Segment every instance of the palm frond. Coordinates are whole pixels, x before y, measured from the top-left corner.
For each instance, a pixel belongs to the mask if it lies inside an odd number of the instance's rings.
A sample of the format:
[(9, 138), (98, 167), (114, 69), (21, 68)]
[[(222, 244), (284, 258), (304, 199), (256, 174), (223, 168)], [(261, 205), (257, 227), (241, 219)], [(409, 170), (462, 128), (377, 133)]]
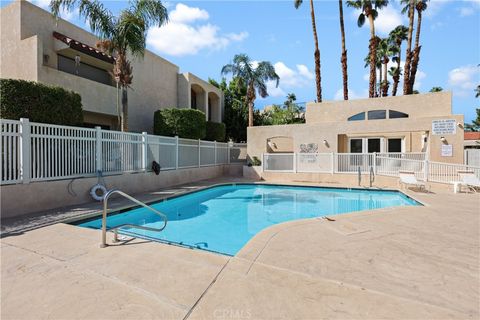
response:
[(133, 14), (145, 21), (146, 29), (153, 25), (157, 25), (159, 27), (167, 23), (168, 21), (168, 14), (167, 10), (164, 5), (160, 1), (156, 0), (134, 0), (131, 10)]
[(297, 9), (300, 7), (303, 2), (303, 0), (294, 0), (294, 7)]
[(366, 18), (364, 13), (361, 13), (358, 18), (357, 23), (358, 27), (362, 27), (365, 23)]

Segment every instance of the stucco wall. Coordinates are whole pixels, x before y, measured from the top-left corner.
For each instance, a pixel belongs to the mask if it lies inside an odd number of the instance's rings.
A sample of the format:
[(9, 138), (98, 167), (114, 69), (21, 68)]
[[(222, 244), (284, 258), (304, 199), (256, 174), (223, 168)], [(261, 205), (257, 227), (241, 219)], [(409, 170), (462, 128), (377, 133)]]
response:
[[(18, 216), (29, 213), (47, 210), (65, 206), (69, 206), (92, 202), (89, 192), (93, 185), (97, 184), (97, 178), (81, 178), (72, 180), (64, 180), (44, 182), (38, 182), (27, 184), (7, 185), (1, 187), (1, 212), (2, 218), (6, 218)], [(147, 173), (126, 174), (111, 176), (106, 176), (104, 179), (108, 189), (116, 188), (130, 194), (136, 194), (149, 191), (154, 191), (162, 188), (207, 179), (218, 177), (224, 175), (240, 175), (241, 165), (232, 164), (198, 168), (166, 171), (161, 172), (158, 176), (151, 172)]]
[[(403, 112), (409, 114), (410, 118), (435, 117), (439, 115), (449, 115), (452, 113), (451, 104), (451, 92), (446, 92), (431, 93), (391, 97), (384, 97), (372, 99), (345, 100), (335, 101), (328, 101), (320, 103), (308, 103), (306, 113), (306, 123), (311, 124), (336, 121), (344, 122), (351, 116), (364, 111), (375, 110), (394, 110)], [(379, 120), (370, 120), (376, 122)]]
[[(464, 130), (457, 126), (455, 135), (431, 135), (432, 121), (438, 119), (455, 119), (456, 123), (464, 124), (463, 115), (452, 115), (450, 104), (451, 93), (412, 95), (407, 98), (399, 97), (382, 98), (383, 102), (379, 103), (374, 102), (378, 99), (372, 99), (369, 107), (367, 109), (365, 100), (351, 100), (337, 105), (340, 110), (344, 105), (346, 109), (362, 111), (379, 108), (380, 104), (389, 105), (385, 107), (404, 112), (415, 106), (421, 111), (412, 111), (412, 115), (408, 118), (362, 121), (346, 121), (346, 119), (333, 121), (317, 118), (324, 114), (323, 104), (309, 104), (307, 111), (314, 109), (314, 112), (307, 113), (307, 124), (251, 127), (247, 130), (248, 145), (247, 150), (249, 157), (258, 156), (268, 151), (267, 140), (272, 137), (284, 136), (293, 138), (293, 148), (295, 152), (300, 152), (300, 144), (309, 143), (318, 143), (318, 152), (348, 152), (348, 138), (357, 137), (404, 137), (405, 152), (418, 152), (429, 151), (429, 160), (450, 163), (463, 163), (463, 140)], [(442, 136), (446, 138), (446, 143), (453, 146), (453, 157), (441, 157)], [(325, 115), (329, 119), (338, 118), (339, 114), (350, 115), (350, 111), (335, 110), (336, 115)], [(422, 150), (422, 144), (421, 140), (424, 133), (428, 134), (428, 150)], [(428, 107), (437, 101), (441, 101), (439, 108), (435, 113), (433, 107)], [(327, 102), (325, 108), (330, 111), (333, 104)], [(425, 104), (425, 115), (421, 110)], [(408, 103), (404, 109), (401, 103)], [(313, 122), (308, 116), (314, 117)], [(322, 143), (325, 139), (327, 144)]]

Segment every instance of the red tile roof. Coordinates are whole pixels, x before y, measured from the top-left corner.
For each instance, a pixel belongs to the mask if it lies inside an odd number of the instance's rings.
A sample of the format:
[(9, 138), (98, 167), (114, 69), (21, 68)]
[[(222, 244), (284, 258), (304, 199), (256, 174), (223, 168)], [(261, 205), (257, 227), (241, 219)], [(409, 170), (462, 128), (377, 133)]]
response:
[(480, 132), (464, 132), (464, 140), (480, 140)]
[(114, 58), (111, 56), (95, 48), (89, 46), (55, 31), (53, 33), (53, 37), (65, 43), (71, 48), (75, 50), (91, 56), (109, 63), (114, 63)]

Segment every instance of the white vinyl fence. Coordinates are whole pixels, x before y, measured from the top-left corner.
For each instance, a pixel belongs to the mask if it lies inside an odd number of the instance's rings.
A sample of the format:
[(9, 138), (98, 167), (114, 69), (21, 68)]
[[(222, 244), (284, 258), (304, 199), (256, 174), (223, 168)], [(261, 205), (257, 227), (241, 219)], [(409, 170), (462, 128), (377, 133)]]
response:
[(467, 165), (480, 166), (480, 149), (466, 149), (464, 150), (464, 154), (465, 164)]
[(458, 174), (459, 171), (473, 171), (480, 179), (480, 166), (476, 166), (435, 162), (430, 161), (426, 158), (425, 153), (272, 153), (263, 155), (263, 170), (267, 172), (291, 172), (295, 173), (299, 172), (316, 173), (339, 173), (358, 174), (359, 170), (363, 174), (368, 174), (372, 171), (378, 175), (398, 177), (399, 171), (413, 171), (418, 179), (428, 181), (443, 183), (450, 183), (461, 180)]
[(54, 125), (39, 123), (30, 123), (28, 119), (14, 120), (0, 119), (0, 149), (1, 153), (0, 166), (1, 184), (27, 183), (37, 181), (43, 181), (95, 176), (99, 170), (105, 175), (132, 172), (140, 172), (151, 171), (152, 160), (158, 162), (163, 170), (170, 170), (246, 162), (246, 144), (232, 143), (225, 143), (151, 135), (145, 133), (132, 133), (104, 130), (99, 127), (94, 129)]

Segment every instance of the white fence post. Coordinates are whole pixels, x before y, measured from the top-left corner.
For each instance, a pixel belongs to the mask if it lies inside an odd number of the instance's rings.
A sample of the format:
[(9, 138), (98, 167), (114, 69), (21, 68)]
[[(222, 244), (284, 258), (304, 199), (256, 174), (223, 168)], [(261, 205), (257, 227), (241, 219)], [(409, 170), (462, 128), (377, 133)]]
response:
[(148, 136), (147, 132), (142, 132), (142, 171), (146, 172), (148, 167)]
[(376, 164), (377, 160), (377, 154), (375, 151), (373, 154), (373, 171), (376, 176), (377, 172), (377, 168)]
[(96, 149), (95, 147), (96, 153), (96, 171), (102, 171), (102, 133), (100, 125), (95, 127), (96, 131)]
[(429, 161), (426, 159), (424, 162), (424, 181), (429, 181)]
[(293, 156), (293, 172), (296, 173), (297, 173), (297, 155), (294, 151)]
[(20, 177), (24, 185), (30, 183), (31, 175), (31, 129), (29, 119), (25, 118), (21, 118), (20, 121), (19, 132), (20, 130)]
[(331, 174), (334, 174), (335, 166), (335, 156), (334, 152), (331, 152)]
[(175, 160), (176, 158), (175, 166), (175, 170), (178, 170), (179, 164), (179, 137), (177, 136), (175, 136), (175, 152), (176, 156)]
[(215, 157), (214, 164), (217, 165), (217, 143), (215, 139), (214, 144), (214, 153)]
[(201, 165), (201, 141), (202, 140), (198, 139), (198, 167), (202, 166)]
[(231, 162), (230, 156), (231, 150), (231, 149), (233, 145), (232, 141), (230, 140), (227, 145), (227, 163), (230, 164)]

